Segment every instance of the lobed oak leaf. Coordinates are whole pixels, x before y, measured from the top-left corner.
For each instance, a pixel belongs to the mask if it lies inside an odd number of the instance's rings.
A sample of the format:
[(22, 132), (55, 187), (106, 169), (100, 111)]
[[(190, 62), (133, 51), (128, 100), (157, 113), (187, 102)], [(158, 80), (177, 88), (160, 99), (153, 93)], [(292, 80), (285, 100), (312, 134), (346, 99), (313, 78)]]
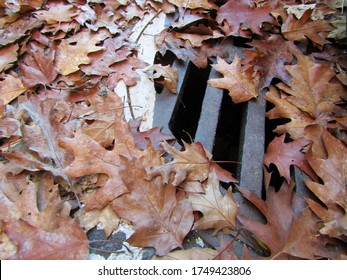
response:
[(297, 258), (302, 259), (328, 258), (332, 258), (337, 254), (327, 248), (323, 238), (318, 235), (319, 226), (318, 221), (313, 215), (311, 211), (307, 208), (302, 209), (301, 205), (299, 210), (295, 204), (295, 195), (293, 192), (293, 183), (291, 186), (284, 184), (276, 194), (274, 188), (268, 188), (265, 202), (254, 194), (245, 189), (238, 189), (243, 195), (247, 199), (254, 204), (265, 217), (268, 222), (265, 224), (255, 221), (243, 215), (239, 215), (238, 218), (245, 228), (253, 234), (258, 242), (265, 249), (269, 250), (267, 259), (288, 259)]
[(32, 226), (21, 220), (13, 223), (4, 223), (3, 230), (12, 242), (17, 248), (17, 253), (10, 258), (17, 259), (27, 260), (32, 259), (36, 260), (47, 259), (53, 260), (74, 259), (78, 260), (83, 259), (87, 259), (89, 252), (89, 246), (87, 237), (84, 231), (70, 218), (58, 218), (58, 227), (52, 231), (48, 231)]
[(208, 177), (209, 173), (211, 156), (207, 150), (203, 146), (200, 142), (196, 142), (192, 144), (188, 144), (183, 141), (185, 151), (179, 151), (166, 142), (163, 142), (159, 145), (164, 148), (164, 150), (173, 156), (174, 160), (170, 162), (163, 165), (147, 168), (148, 179), (151, 179), (156, 176), (161, 175), (165, 184), (169, 183), (170, 179), (170, 174), (173, 173), (175, 174), (174, 179), (172, 183), (173, 186), (177, 186), (185, 180), (194, 180), (202, 182)]
[(30, 16), (21, 15), (21, 17), (15, 18), (17, 19), (13, 22), (7, 22), (4, 27), (0, 29), (0, 46), (4, 46), (13, 43), (18, 40), (24, 36), (25, 36), (32, 30), (41, 26), (42, 22), (35, 18)]
[(130, 130), (136, 146), (140, 149), (146, 149), (148, 145), (149, 140), (154, 149), (158, 150), (162, 150), (162, 148), (159, 144), (164, 141), (172, 141), (174, 140), (174, 136), (167, 134), (162, 133), (160, 128), (158, 127), (154, 127), (148, 130), (144, 131), (140, 131), (141, 118), (137, 118), (137, 119), (129, 121), (130, 126)]
[(193, 211), (198, 211), (202, 213), (202, 217), (196, 221), (195, 221), (193, 229), (199, 230), (208, 229), (214, 229), (214, 234), (217, 234), (221, 230), (234, 230), (236, 226), (236, 218), (238, 211), (238, 207), (232, 196), (232, 188), (229, 188), (223, 197), (220, 192), (219, 185), (219, 181), (214, 170), (212, 170), (208, 176), (208, 180), (203, 193), (200, 193), (198, 189), (193, 193), (188, 194), (187, 198), (192, 204)]
[(293, 14), (289, 14), (288, 18), (283, 24), (281, 28), (282, 33), (284, 37), (288, 40), (293, 41), (299, 41), (307, 44), (307, 38), (308, 38), (317, 45), (322, 46), (327, 43), (330, 43), (326, 39), (330, 31), (332, 31), (334, 28), (328, 21), (324, 20), (313, 20), (310, 18), (313, 11), (311, 8), (302, 15), (300, 19), (296, 19)]
[(243, 0), (239, 1), (229, 0), (224, 4), (218, 10), (216, 19), (219, 24), (225, 22), (229, 24), (231, 28), (228, 35), (240, 36), (244, 36), (243, 30), (250, 29), (254, 33), (262, 35), (261, 25), (265, 22), (273, 24), (275, 23), (275, 19), (270, 14), (275, 12), (279, 8), (280, 4), (275, 1), (268, 1), (259, 4), (252, 0)]
[(14, 44), (10, 45), (0, 49), (0, 72), (3, 72), (1, 71), (6, 70), (12, 67), (14, 62), (17, 61), (18, 56), (18, 52), (19, 48), (18, 44)]
[(275, 164), (281, 176), (283, 176), (289, 184), (291, 181), (290, 170), (290, 166), (295, 165), (297, 166), (312, 178), (317, 178), (314, 172), (311, 168), (306, 159), (305, 153), (303, 152), (304, 148), (308, 146), (312, 142), (305, 139), (299, 139), (295, 141), (287, 143), (284, 142), (286, 135), (284, 134), (281, 136), (276, 138), (268, 145), (266, 153), (264, 157), (264, 163), (268, 168), (271, 163)]
[(259, 41), (253, 41), (247, 44), (256, 48), (254, 49), (244, 49), (243, 52), (246, 56), (243, 60), (244, 65), (243, 70), (254, 67), (254, 71), (259, 71), (261, 74), (260, 80), (260, 84), (261, 88), (268, 87), (273, 79), (274, 78), (280, 78), (283, 82), (290, 83), (291, 77), (285, 68), (285, 65), (290, 64), (293, 58), (293, 54), (292, 53), (295, 48), (293, 42), (290, 42), (283, 39), (282, 36), (272, 34), (270, 37), (265, 40)]
[(120, 218), (115, 214), (110, 205), (109, 205), (101, 210), (97, 210), (97, 209), (86, 212), (83, 210), (78, 211), (75, 216), (78, 220), (79, 225), (88, 232), (88, 231), (96, 226), (100, 226), (104, 230), (107, 237), (111, 235), (113, 231), (117, 228), (120, 222)]
[(46, 21), (49, 24), (54, 24), (64, 22), (71, 22), (75, 16), (77, 16), (79, 12), (77, 8), (74, 6), (70, 4), (66, 5), (63, 3), (54, 3), (47, 11), (43, 10), (41, 10), (34, 12), (35, 16), (42, 21)]
[[(107, 36), (102, 32), (94, 34), (88, 31), (78, 33), (78, 36), (72, 37), (74, 38), (69, 38), (69, 43), (67, 39), (63, 39), (57, 48), (57, 66), (59, 73), (63, 75), (67, 75), (78, 71), (81, 64), (88, 64), (92, 62), (92, 59), (87, 54), (98, 51), (105, 48), (97, 45), (97, 44), (104, 40)], [(76, 45), (68, 44), (71, 43), (76, 43)]]
[(31, 87), (35, 86), (39, 84), (44, 85), (49, 85), (58, 76), (58, 72), (54, 65), (55, 55), (54, 50), (43, 49), (43, 47), (35, 43), (31, 43), (28, 53), (22, 60), (18, 65), (21, 70), (23, 74), (22, 80), (27, 87)]
[(319, 177), (323, 180), (323, 184), (306, 179), (305, 182), (307, 186), (326, 207), (312, 200), (307, 199), (308, 204), (314, 213), (323, 221), (324, 225), (320, 230), (320, 233), (346, 240), (347, 232), (347, 225), (346, 221), (347, 213), (347, 197), (346, 193), (347, 177), (347, 160), (346, 156), (347, 152), (346, 146), (327, 131), (316, 126), (307, 131), (310, 138), (321, 145), (312, 145), (307, 154), (307, 160)]
[(249, 68), (247, 71), (242, 71), (241, 66), (241, 60), (236, 54), (233, 63), (229, 64), (221, 58), (217, 57), (217, 64), (212, 64), (212, 67), (216, 70), (222, 73), (224, 76), (223, 78), (213, 79), (208, 80), (208, 83), (214, 87), (225, 89), (227, 89), (232, 99), (235, 103), (239, 103), (247, 101), (253, 98), (257, 98), (258, 94), (259, 86), (259, 75), (253, 76), (253, 69)]
[[(142, 163), (137, 159), (130, 161), (126, 159), (122, 159), (121, 172), (122, 179), (129, 190), (129, 193), (123, 195), (118, 198), (112, 203), (112, 207), (119, 216), (132, 222), (135, 228), (135, 232), (128, 240), (129, 244), (142, 247), (155, 247), (157, 255), (161, 256), (165, 255), (177, 247), (182, 247), (183, 240), (191, 229), (193, 222), (193, 215), (191, 205), (189, 202), (178, 201), (176, 197), (176, 189), (170, 184), (164, 185), (160, 177), (149, 180), (145, 180), (146, 172)], [(153, 164), (160, 162), (160, 157), (147, 159)]]
[[(78, 130), (73, 138), (61, 138), (60, 142), (60, 146), (75, 156), (74, 161), (64, 169), (64, 173), (71, 177), (76, 178), (87, 175), (97, 174), (99, 173), (108, 175), (108, 179), (107, 182), (93, 193), (88, 196), (84, 202), (86, 210), (97, 209), (101, 209), (117, 197), (127, 192), (128, 190), (120, 177), (119, 172), (120, 163), (119, 156), (120, 152), (115, 145), (112, 151), (107, 150), (94, 140), (85, 134), (80, 130)], [(126, 146), (122, 148), (127, 150)]]
[(16, 74), (12, 75), (13, 74), (5, 74), (0, 77), (0, 99), (2, 99), (5, 105), (9, 103), (27, 90), (27, 88), (23, 85), (21, 80), (18, 78)]

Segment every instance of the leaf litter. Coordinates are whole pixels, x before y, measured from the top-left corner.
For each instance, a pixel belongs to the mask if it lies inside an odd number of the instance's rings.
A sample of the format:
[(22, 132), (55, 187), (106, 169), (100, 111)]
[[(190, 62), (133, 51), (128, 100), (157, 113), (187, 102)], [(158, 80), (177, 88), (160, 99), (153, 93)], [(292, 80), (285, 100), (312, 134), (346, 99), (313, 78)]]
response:
[[(347, 99), (346, 82), (347, 56), (342, 47), (346, 40), (345, 32), (340, 31), (345, 12), (344, 2), (333, 4), (311, 1), (309, 6), (294, 0), (188, 1), (165, 0), (161, 1), (66, 1), (50, 0), (17, 2), (1, 0), (0, 43), (0, 210), (0, 259), (87, 259), (92, 245), (86, 234), (95, 227), (102, 228), (107, 237), (124, 228), (128, 231), (124, 245), (138, 247), (135, 258), (142, 258), (142, 248), (153, 247), (156, 259), (344, 259), (347, 254), (347, 162), (346, 155)], [(264, 160), (265, 194), (262, 199), (244, 188), (239, 188), (233, 175), (214, 162), (212, 154), (199, 142), (184, 144), (181, 151), (172, 146), (173, 136), (161, 133), (160, 128), (151, 126), (150, 106), (135, 106), (136, 96), (149, 94), (153, 103), (155, 82), (166, 88), (174, 95), (177, 90), (177, 69), (163, 58), (170, 52), (179, 60), (191, 60), (199, 69), (210, 65), (224, 77), (208, 80), (211, 86), (227, 90), (234, 103), (263, 98), (258, 95), (260, 90), (266, 90), (265, 100), (273, 105), (265, 115), (271, 120), (288, 120), (275, 128), (276, 136), (268, 145)], [(184, 241), (192, 231), (210, 229), (215, 235), (223, 233), (218, 247), (184, 249)], [(263, 214), (264, 222), (243, 214), (234, 198), (237, 191)], [(306, 174), (305, 185), (314, 194), (308, 198), (296, 193), (296, 183), (291, 171), (293, 164)], [(240, 39), (245, 48), (231, 60), (226, 50), (229, 43), (237, 45)], [(285, 180), (279, 189), (271, 184), (273, 166)], [(243, 239), (243, 254), (237, 255), (232, 242)], [(167, 27), (155, 28), (153, 23), (165, 18)], [(114, 253), (112, 258), (134, 258), (119, 251)], [(227, 191), (220, 188), (220, 181), (228, 184)], [(163, 59), (154, 63), (156, 54)]]

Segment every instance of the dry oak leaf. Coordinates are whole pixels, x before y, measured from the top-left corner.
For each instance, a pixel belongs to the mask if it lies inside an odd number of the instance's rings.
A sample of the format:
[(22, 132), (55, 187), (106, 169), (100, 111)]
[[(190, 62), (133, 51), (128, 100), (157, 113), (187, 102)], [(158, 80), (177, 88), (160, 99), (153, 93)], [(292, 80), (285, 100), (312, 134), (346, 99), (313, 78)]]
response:
[(11, 74), (7, 74), (1, 75), (0, 80), (0, 98), (4, 101), (4, 105), (9, 103), (27, 90), (25, 86), (23, 85), (21, 80), (17, 77), (17, 75), (13, 73), (13, 75)]
[(0, 49), (0, 72), (1, 72), (10, 68), (13, 66), (13, 62), (17, 61), (18, 56), (18, 52), (19, 48), (18, 44), (13, 44), (11, 45), (10, 45)]
[(149, 75), (150, 79), (166, 87), (169, 91), (173, 93), (177, 93), (178, 74), (178, 70), (175, 68), (169, 65), (165, 66), (163, 66), (159, 64), (154, 64), (142, 70), (145, 72)]
[[(125, 184), (129, 190), (129, 193), (122, 195), (111, 204), (117, 215), (132, 222), (135, 228), (135, 233), (127, 240), (130, 244), (141, 247), (155, 247), (157, 255), (164, 256), (172, 250), (178, 247), (182, 247), (183, 240), (190, 230), (193, 224), (193, 215), (191, 205), (188, 201), (178, 201), (176, 194), (176, 189), (170, 184), (164, 185), (160, 176), (151, 180), (145, 180), (146, 172), (142, 163), (137, 159), (129, 161), (125, 158), (121, 160), (121, 175)], [(160, 163), (160, 157), (148, 159), (154, 164)]]
[(313, 145), (311, 147), (308, 151), (306, 156), (308, 161), (319, 177), (323, 180), (323, 184), (322, 184), (306, 179), (305, 182), (308, 188), (318, 197), (320, 201), (324, 203), (326, 207), (312, 200), (307, 199), (308, 204), (314, 213), (323, 221), (324, 225), (320, 230), (321, 234), (326, 234), (332, 237), (339, 237), (344, 236), (345, 240), (347, 236), (347, 196), (346, 192), (347, 178), (347, 149), (345, 145), (333, 136), (326, 130), (319, 131), (319, 129), (315, 128), (313, 130), (313, 137), (316, 137), (316, 142), (321, 141), (320, 138), (322, 138), (322, 144), (325, 155), (322, 154), (321, 147)]
[(236, 223), (236, 218), (238, 211), (238, 207), (232, 196), (232, 188), (228, 188), (228, 189), (223, 197), (219, 188), (219, 181), (214, 170), (209, 174), (207, 184), (204, 188), (204, 192), (200, 194), (198, 189), (193, 193), (189, 193), (187, 196), (188, 201), (192, 202), (192, 207), (194, 211), (198, 211), (202, 213), (202, 217), (195, 222), (193, 229), (197, 230), (214, 229), (214, 234), (217, 234), (221, 230), (228, 230), (229, 232), (235, 229)]
[(242, 62), (244, 65), (244, 70), (250, 67), (254, 67), (254, 71), (258, 71), (261, 73), (260, 82), (261, 89), (269, 86), (273, 78), (279, 78), (284, 82), (289, 83), (291, 78), (284, 66), (292, 62), (293, 56), (292, 51), (294, 47), (294, 43), (289, 41), (284, 40), (282, 36), (272, 34), (270, 37), (265, 40), (259, 41), (254, 40), (247, 44), (256, 48), (254, 49), (244, 49), (243, 52), (246, 56)]
[(161, 128), (157, 127), (154, 127), (148, 130), (144, 131), (140, 131), (141, 118), (140, 117), (132, 121), (131, 119), (129, 122), (130, 126), (130, 130), (136, 146), (140, 149), (146, 149), (148, 145), (148, 142), (150, 142), (154, 149), (162, 151), (163, 149), (159, 144), (164, 141), (172, 141), (175, 139), (173, 135), (165, 134), (161, 132)]
[(45, 259), (54, 260), (73, 259), (80, 260), (88, 258), (89, 250), (89, 243), (85, 232), (77, 225), (75, 221), (69, 218), (58, 217), (57, 219), (58, 227), (52, 231), (48, 231), (32, 226), (21, 220), (11, 223), (5, 223), (3, 226), (3, 230), (14, 245), (17, 247), (17, 251), (15, 255), (11, 256), (11, 259), (28, 260), (40, 260)]
[(13, 22), (10, 22), (6, 23), (4, 27), (0, 29), (0, 46), (4, 46), (8, 44), (12, 43), (27, 35), (30, 31), (41, 26), (42, 22), (37, 19), (33, 17), (22, 15), (21, 16)]
[(241, 1), (228, 0), (225, 4), (221, 6), (218, 10), (216, 19), (219, 24), (226, 22), (231, 28), (228, 35), (241, 36), (243, 35), (242, 30), (250, 29), (253, 33), (262, 34), (261, 27), (264, 22), (268, 22), (274, 24), (275, 20), (270, 14), (274, 12), (278, 9), (279, 5), (276, 1), (266, 1), (265, 3), (261, 3), (257, 6), (259, 1), (249, 0), (239, 0)]
[(190, 181), (194, 180), (202, 182), (208, 177), (211, 161), (212, 156), (203, 146), (200, 142), (196, 142), (192, 144), (188, 144), (183, 141), (185, 151), (179, 151), (166, 142), (159, 143), (164, 149), (164, 150), (170, 154), (174, 157), (173, 161), (167, 163), (163, 165), (147, 168), (148, 178), (152, 179), (154, 177), (161, 175), (163, 179), (164, 184), (169, 183), (170, 179), (170, 173), (175, 173), (174, 179), (172, 183), (173, 186), (177, 186), (186, 179)]
[(284, 177), (289, 184), (291, 180), (290, 171), (290, 166), (295, 165), (297, 166), (312, 178), (317, 178), (314, 172), (311, 168), (306, 159), (305, 153), (303, 152), (304, 148), (308, 146), (312, 142), (305, 139), (299, 139), (295, 141), (287, 143), (284, 142), (286, 136), (284, 133), (282, 136), (278, 137), (271, 141), (267, 148), (266, 153), (264, 157), (264, 163), (268, 168), (271, 163), (275, 164), (279, 171), (280, 175)]
[(53, 7), (53, 4), (47, 11), (43, 10), (41, 10), (34, 12), (35, 16), (42, 21), (46, 21), (49, 24), (54, 24), (64, 22), (70, 22), (72, 21), (74, 17), (78, 15), (79, 11), (77, 8), (70, 4), (66, 5), (62, 3), (55, 3)]
[[(111, 151), (107, 150), (94, 140), (85, 134), (81, 130), (77, 130), (73, 139), (65, 137), (60, 140), (60, 146), (75, 156), (74, 161), (64, 169), (64, 173), (74, 178), (76, 178), (87, 175), (97, 174), (99, 173), (108, 175), (108, 179), (106, 183), (88, 196), (84, 202), (85, 204), (85, 210), (100, 209), (104, 208), (108, 203), (112, 201), (117, 197), (127, 192), (128, 190), (124, 184), (119, 174), (120, 161), (119, 158), (119, 146), (115, 146)], [(123, 149), (127, 149), (125, 142)]]
[(94, 227), (99, 226), (104, 230), (107, 237), (111, 235), (113, 231), (117, 228), (120, 222), (120, 218), (115, 214), (110, 205), (109, 205), (101, 210), (93, 210), (86, 212), (84, 210), (80, 210), (74, 215), (77, 219), (80, 226), (87, 232)]
[(264, 201), (254, 194), (243, 188), (238, 188), (244, 197), (257, 207), (267, 220), (267, 224), (264, 224), (242, 215), (237, 216), (239, 220), (244, 226), (244, 227), (254, 235), (258, 243), (269, 250), (269, 254), (268, 259), (290, 259), (294, 258), (315, 259), (321, 257), (333, 258), (337, 253), (329, 251), (325, 244), (318, 234), (319, 227), (318, 220), (308, 208), (300, 209), (295, 209), (298, 207), (295, 203), (295, 194), (293, 190), (294, 185), (283, 184), (277, 193), (273, 187), (267, 188), (266, 201)]
[(330, 43), (326, 39), (330, 31), (334, 30), (334, 28), (328, 21), (324, 20), (313, 20), (310, 18), (313, 11), (311, 8), (304, 13), (300, 19), (296, 19), (293, 14), (289, 14), (288, 18), (283, 24), (281, 28), (282, 33), (284, 37), (288, 40), (293, 41), (299, 41), (307, 44), (307, 37), (313, 42), (318, 45), (322, 46), (327, 43)]
[(339, 102), (347, 97), (347, 91), (341, 83), (337, 82), (331, 82), (335, 75), (335, 73), (329, 64), (323, 63), (316, 63), (308, 56), (301, 55), (297, 54), (298, 64), (285, 67), (292, 77), (290, 84), (279, 83), (275, 86), (282, 91), (278, 91), (275, 87), (270, 86), (270, 90), (266, 95), (265, 99), (272, 103), (276, 106), (266, 114), (270, 119), (283, 118), (291, 119), (291, 121), (283, 125), (278, 126), (275, 131), (282, 134), (288, 132), (294, 140), (304, 137), (304, 128), (310, 124), (318, 123), (327, 126), (332, 122), (339, 124), (340, 119), (335, 116), (336, 112), (340, 114), (342, 109), (334, 104)]
[(33, 42), (30, 46), (28, 53), (21, 61), (18, 65), (21, 70), (23, 74), (22, 80), (27, 87), (31, 87), (35, 86), (39, 84), (44, 85), (49, 85), (58, 76), (58, 72), (54, 64), (55, 58), (55, 51), (51, 49), (45, 49), (38, 44)]
[(181, 8), (196, 9), (200, 8), (208, 10), (215, 9), (215, 10), (219, 7), (213, 3), (210, 3), (213, 1), (205, 0), (188, 0), (190, 1), (182, 0), (168, 0), (168, 1), (176, 6)]
[(219, 57), (217, 57), (217, 64), (212, 64), (212, 67), (216, 70), (222, 73), (224, 76), (223, 78), (213, 79), (208, 80), (208, 82), (211, 86), (228, 90), (230, 95), (232, 99), (235, 103), (239, 103), (247, 101), (253, 98), (257, 98), (258, 94), (259, 86), (259, 75), (253, 76), (253, 69), (249, 67), (246, 71), (242, 71), (241, 60), (236, 54), (233, 61), (230, 65), (226, 61)]
[[(94, 52), (104, 49), (104, 47), (96, 45), (108, 37), (103, 32), (93, 33), (89, 31), (79, 32), (79, 36), (73, 39), (71, 37), (69, 40), (63, 39), (57, 48), (57, 66), (59, 73), (63, 75), (67, 75), (78, 71), (81, 64), (88, 64), (92, 62), (92, 58), (88, 57), (88, 54)], [(76, 42), (76, 45), (69, 44), (69, 42), (73, 43)]]

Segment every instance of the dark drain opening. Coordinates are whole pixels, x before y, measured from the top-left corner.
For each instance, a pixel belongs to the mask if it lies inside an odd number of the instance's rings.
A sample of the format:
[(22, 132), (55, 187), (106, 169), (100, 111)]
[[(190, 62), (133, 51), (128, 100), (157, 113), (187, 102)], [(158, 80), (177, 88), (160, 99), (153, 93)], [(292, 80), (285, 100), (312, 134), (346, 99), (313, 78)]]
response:
[(179, 94), (180, 95), (176, 102), (174, 111), (169, 123), (169, 127), (175, 137), (182, 146), (182, 140), (188, 143), (191, 143), (191, 139), (194, 140), (200, 116), (203, 101), (207, 85), (207, 82), (211, 68), (209, 67), (202, 69), (197, 68), (194, 64), (190, 63), (188, 70), (186, 82), (184, 87)]
[[(212, 152), (214, 161), (221, 161), (219, 165), (233, 174), (234, 176), (239, 177), (238, 171), (239, 169), (239, 164), (234, 162), (236, 162), (239, 160), (240, 148), (240, 139), (242, 127), (244, 113), (245, 107), (245, 103), (235, 104), (232, 102), (231, 98), (226, 91), (223, 96), (219, 118), (216, 133), (213, 151)], [(238, 180), (241, 178), (237, 178)]]

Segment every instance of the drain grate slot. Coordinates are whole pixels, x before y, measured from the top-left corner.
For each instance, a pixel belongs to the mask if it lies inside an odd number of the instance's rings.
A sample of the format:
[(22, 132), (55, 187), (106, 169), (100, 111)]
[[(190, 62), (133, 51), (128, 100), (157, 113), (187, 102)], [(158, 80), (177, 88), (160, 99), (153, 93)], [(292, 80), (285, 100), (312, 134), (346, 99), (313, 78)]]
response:
[(203, 102), (207, 85), (207, 82), (211, 68), (200, 69), (191, 63), (189, 64), (185, 84), (179, 93), (179, 98), (177, 99), (173, 113), (169, 123), (169, 127), (171, 131), (180, 144), (182, 144), (181, 139), (190, 144), (194, 140), (200, 117)]

